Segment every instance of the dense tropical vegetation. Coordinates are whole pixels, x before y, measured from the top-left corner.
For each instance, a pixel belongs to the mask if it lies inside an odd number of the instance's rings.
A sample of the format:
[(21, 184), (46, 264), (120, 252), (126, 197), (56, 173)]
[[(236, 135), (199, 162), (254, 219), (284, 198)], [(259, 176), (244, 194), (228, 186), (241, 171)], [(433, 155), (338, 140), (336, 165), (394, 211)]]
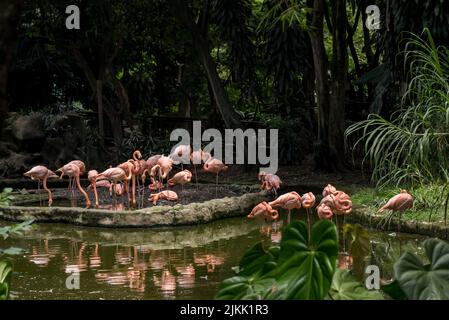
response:
[[(332, 222), (325, 219), (314, 224), (309, 240), (308, 230), (305, 222), (295, 222), (289, 225), (285, 230), (280, 246), (275, 246), (265, 249), (261, 242), (245, 253), (235, 271), (237, 275), (223, 281), (217, 294), (216, 299), (256, 299), (308, 299), (319, 300), (323, 299), (342, 300), (377, 300), (381, 299), (442, 300), (449, 299), (449, 246), (446, 242), (435, 239), (429, 239), (424, 242), (425, 251), (428, 261), (423, 261), (411, 252), (404, 253), (394, 264), (394, 281), (387, 284), (383, 284), (380, 290), (368, 290), (363, 283), (356, 279), (355, 275), (347, 269), (337, 268), (337, 255), (339, 249), (336, 225)], [(363, 232), (360, 232), (360, 226), (347, 225), (349, 233), (355, 236), (351, 239), (352, 246), (350, 250), (357, 254), (365, 241)]]
[[(167, 133), (173, 127), (188, 127), (193, 119), (203, 119), (203, 126), (216, 128), (267, 127), (280, 129), (280, 159), (285, 164), (300, 164), (308, 154), (312, 154), (316, 168), (327, 170), (345, 169), (349, 164), (344, 132), (348, 125), (365, 119), (370, 114), (370, 124), (394, 117), (406, 107), (409, 117), (401, 118), (402, 124), (413, 131), (413, 117), (419, 115), (426, 106), (445, 100), (435, 91), (444, 90), (444, 79), (434, 75), (433, 84), (442, 86), (430, 90), (431, 82), (415, 76), (424, 71), (431, 77), (430, 64), (438, 68), (436, 72), (444, 74), (445, 64), (437, 61), (444, 58), (443, 46), (448, 44), (449, 31), (445, 24), (449, 14), (448, 3), (438, 0), (400, 1), (374, 1), (381, 11), (380, 30), (368, 30), (365, 0), (273, 0), (141, 1), (92, 1), (14, 0), (4, 9), (1, 26), (0, 111), (12, 115), (2, 126), (3, 141), (14, 141), (14, 145), (3, 143), (1, 150), (4, 158), (25, 154), (13, 165), (6, 161), (2, 164), (2, 174), (10, 176), (29, 163), (38, 160), (32, 153), (38, 150), (47, 162), (62, 163), (70, 155), (76, 154), (93, 164), (112, 157), (119, 158), (137, 146), (152, 152), (168, 150)], [(390, 153), (374, 153), (378, 148), (373, 146), (368, 152), (376, 179), (395, 179), (407, 175), (419, 179), (435, 175), (447, 161), (436, 167), (433, 162), (445, 159), (444, 150), (433, 159), (426, 159), (427, 167), (415, 173), (422, 160), (413, 158), (398, 171), (391, 168), (404, 157), (402, 148), (396, 148), (396, 161), (384, 161)], [(444, 112), (439, 105), (425, 114), (420, 127), (423, 137), (412, 143), (417, 148), (432, 149), (432, 142), (441, 147), (444, 143), (441, 127), (434, 127), (438, 112)], [(65, 29), (65, 9), (68, 4), (78, 5), (81, 11), (81, 30)], [(40, 133), (29, 136), (15, 133), (20, 125), (16, 112), (29, 115), (34, 114), (32, 121), (40, 123), (32, 128)], [(424, 27), (430, 31), (422, 37), (432, 39), (430, 44), (419, 43)], [(387, 144), (396, 137), (390, 125), (390, 135), (378, 142)], [(439, 53), (426, 60), (421, 59), (430, 49)], [(355, 134), (346, 143), (350, 147), (361, 137)], [(413, 45), (406, 45), (411, 33), (416, 34)], [(422, 81), (430, 88), (416, 90)], [(363, 156), (361, 149), (355, 149), (356, 158)], [(407, 71), (414, 65), (412, 76)], [(431, 93), (435, 99), (425, 99)]]

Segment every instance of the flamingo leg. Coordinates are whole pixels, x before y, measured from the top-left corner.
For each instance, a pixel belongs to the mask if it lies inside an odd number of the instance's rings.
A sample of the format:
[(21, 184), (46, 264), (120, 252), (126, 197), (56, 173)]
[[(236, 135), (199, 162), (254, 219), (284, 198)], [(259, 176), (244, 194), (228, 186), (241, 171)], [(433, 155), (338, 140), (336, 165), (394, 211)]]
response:
[[(116, 184), (114, 181), (112, 184), (113, 200), (113, 207), (115, 207), (117, 203), (116, 190)], [(129, 199), (129, 194), (128, 190), (129, 186), (127, 188), (125, 183), (125, 188), (127, 189), (126, 191), (128, 194), (128, 201)]]
[(39, 206), (42, 206), (42, 204), (40, 190), (40, 180), (38, 180), (38, 188), (37, 190), (39, 191), (37, 191), (39, 199)]
[(307, 208), (306, 210), (308, 225), (309, 240), (310, 242), (311, 227), (311, 223), (309, 210), (311, 209)]
[(288, 215), (287, 224), (289, 225), (291, 221), (291, 209), (288, 209)]
[(135, 206), (136, 204), (136, 199), (135, 195), (136, 187), (136, 178), (134, 174), (132, 174), (132, 206)]
[(79, 175), (76, 175), (75, 178), (76, 184), (79, 190), (84, 196), (86, 200), (86, 206), (87, 208), (91, 206), (91, 203), (87, 194), (80, 184), (80, 180)]
[(45, 189), (48, 193), (48, 206), (51, 207), (53, 201), (52, 199), (52, 195), (51, 190), (47, 188), (47, 175), (43, 180), (43, 185), (44, 191)]
[(99, 206), (99, 202), (97, 190), (96, 186), (96, 182), (95, 180), (91, 182), (95, 198), (95, 205), (97, 209)]

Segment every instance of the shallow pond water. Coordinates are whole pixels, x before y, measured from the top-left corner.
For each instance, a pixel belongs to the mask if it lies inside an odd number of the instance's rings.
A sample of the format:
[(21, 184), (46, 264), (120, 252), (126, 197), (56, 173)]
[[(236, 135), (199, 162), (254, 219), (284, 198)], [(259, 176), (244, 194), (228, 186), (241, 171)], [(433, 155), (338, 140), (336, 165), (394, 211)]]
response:
[[(274, 225), (268, 225), (241, 218), (233, 218), (197, 226), (155, 229), (115, 229), (95, 228), (56, 224), (39, 224), (32, 229), (1, 242), (2, 247), (19, 247), (28, 251), (22, 256), (14, 256), (15, 268), (12, 285), (12, 299), (213, 299), (221, 281), (233, 275), (232, 267), (237, 265), (244, 252), (258, 242), (263, 241), (268, 245), (280, 242), (282, 235), (282, 222)], [(353, 256), (342, 253), (339, 258), (339, 266), (352, 268), (362, 281), (364, 267), (369, 264), (380, 265), (381, 276), (384, 280), (391, 279), (393, 262), (406, 250), (423, 255), (422, 242), (424, 238), (410, 235), (397, 235), (369, 230), (370, 254), (362, 257)], [(66, 288), (66, 279), (73, 272), (80, 272), (80, 290), (70, 290)], [(346, 251), (349, 242), (341, 236), (340, 251)], [(0, 226), (7, 224), (0, 221)]]

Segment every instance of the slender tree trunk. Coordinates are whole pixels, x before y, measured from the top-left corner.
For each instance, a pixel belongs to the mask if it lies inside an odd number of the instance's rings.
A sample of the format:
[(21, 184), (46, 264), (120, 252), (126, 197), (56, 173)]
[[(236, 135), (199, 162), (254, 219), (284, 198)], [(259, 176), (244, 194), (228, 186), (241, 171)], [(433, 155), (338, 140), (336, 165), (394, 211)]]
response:
[[(0, 128), (3, 128), (3, 121), (5, 120), (8, 110), (7, 81), (9, 68), (14, 55), (17, 38), (17, 26), (19, 21), (21, 9), (24, 1), (22, 0), (13, 0), (9, 1), (0, 1)], [(0, 130), (0, 137), (1, 139), (2, 130)]]
[(314, 0), (313, 7), (313, 15), (311, 23), (310, 32), (311, 45), (312, 49), (315, 74), (315, 82), (318, 111), (318, 137), (315, 146), (314, 156), (316, 165), (322, 168), (329, 168), (331, 162), (329, 151), (329, 121), (330, 99), (329, 92), (328, 69), (328, 58), (325, 51), (323, 31), (324, 15), (324, 0)]
[(333, 21), (333, 51), (332, 68), (331, 70), (333, 83), (332, 86), (332, 108), (330, 108), (329, 121), (329, 143), (330, 147), (336, 149), (331, 152), (336, 154), (336, 165), (340, 170), (344, 164), (345, 149), (344, 147), (345, 113), (346, 91), (348, 63), (347, 40), (347, 31), (346, 0), (334, 0), (332, 9)]
[[(199, 56), (201, 63), (205, 69), (208, 80), (213, 92), (215, 101), (224, 123), (225, 127), (230, 128), (235, 128), (242, 127), (239, 117), (232, 105), (230, 103), (226, 94), (224, 87), (218, 74), (216, 66), (210, 53), (207, 38), (195, 22), (190, 11), (190, 9), (187, 5), (184, 0), (174, 0), (177, 16), (183, 24), (188, 27), (192, 35), (194, 46)], [(207, 17), (207, 12), (203, 12), (202, 18)]]

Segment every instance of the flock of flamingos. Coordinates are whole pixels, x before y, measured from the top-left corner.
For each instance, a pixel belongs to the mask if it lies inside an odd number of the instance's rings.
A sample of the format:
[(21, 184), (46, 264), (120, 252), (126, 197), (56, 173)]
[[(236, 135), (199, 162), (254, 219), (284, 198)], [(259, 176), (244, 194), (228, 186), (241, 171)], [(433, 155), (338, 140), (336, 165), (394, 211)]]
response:
[[(88, 171), (87, 176), (95, 197), (95, 207), (99, 207), (98, 187), (107, 188), (116, 201), (116, 196), (121, 196), (126, 193), (129, 203), (136, 206), (136, 182), (139, 189), (141, 184), (145, 187), (146, 177), (150, 178), (149, 191), (159, 191), (150, 195), (149, 199), (155, 206), (159, 200), (174, 201), (179, 200), (176, 192), (168, 189), (175, 185), (183, 185), (191, 182), (192, 174), (189, 170), (184, 170), (182, 165), (182, 171), (176, 173), (172, 178), (168, 179), (169, 174), (172, 170), (174, 161), (188, 155), (191, 162), (194, 166), (196, 176), (196, 164), (203, 164), (204, 171), (216, 174), (216, 185), (218, 185), (218, 177), (219, 173), (228, 169), (226, 165), (203, 150), (193, 151), (190, 145), (180, 145), (169, 156), (155, 155), (144, 160), (139, 150), (134, 151), (132, 158), (115, 167), (111, 167), (100, 173), (95, 170)], [(288, 209), (288, 222), (289, 224), (291, 210), (305, 208), (310, 228), (310, 213), (314, 206), (320, 219), (331, 219), (335, 216), (346, 215), (352, 211), (352, 202), (350, 196), (329, 184), (322, 191), (322, 201), (315, 207), (316, 197), (311, 191), (302, 195), (294, 191), (280, 195), (274, 201), (258, 203), (253, 209), (247, 218), (257, 218), (269, 222), (279, 219), (279, 214), (276, 208)], [(73, 195), (77, 187), (85, 198), (87, 207), (91, 206), (90, 199), (80, 183), (80, 176), (86, 174), (86, 167), (83, 161), (73, 160), (55, 171), (60, 173), (59, 180), (65, 175), (69, 177), (69, 190)], [(379, 209), (378, 213), (388, 210), (395, 212), (403, 212), (413, 206), (413, 197), (405, 190), (401, 190), (401, 192), (393, 197), (383, 206)], [(41, 181), (48, 194), (48, 206), (52, 205), (52, 192), (47, 186), (47, 179), (59, 177), (45, 166), (39, 165), (23, 174), (38, 182), (38, 193)], [(261, 188), (277, 195), (277, 191), (282, 183), (278, 175), (260, 172), (258, 178), (261, 183)], [(167, 179), (167, 190), (162, 190), (164, 186), (164, 179)]]

